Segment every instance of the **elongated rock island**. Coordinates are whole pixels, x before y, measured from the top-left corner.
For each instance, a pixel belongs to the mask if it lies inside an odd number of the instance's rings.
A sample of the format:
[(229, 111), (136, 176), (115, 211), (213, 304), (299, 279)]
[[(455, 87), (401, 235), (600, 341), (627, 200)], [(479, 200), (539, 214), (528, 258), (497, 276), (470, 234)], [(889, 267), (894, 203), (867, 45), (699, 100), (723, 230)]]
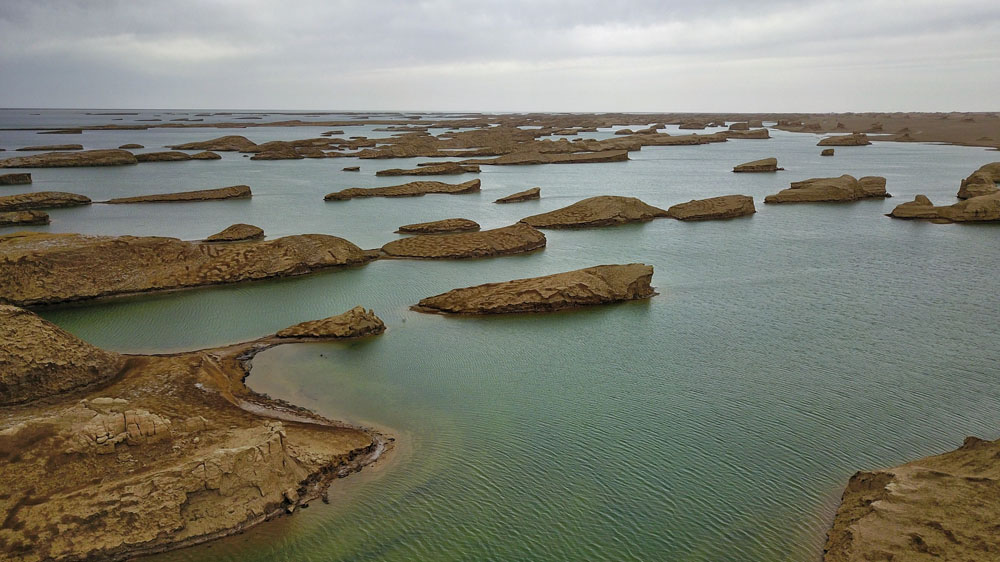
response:
[(480, 229), (480, 225), (474, 221), (462, 218), (450, 218), (440, 220), (421, 223), (417, 223), (400, 226), (396, 233), (415, 234), (430, 234), (460, 232), (477, 231)]
[(756, 211), (752, 197), (743, 195), (729, 195), (717, 197), (691, 201), (674, 205), (667, 210), (668, 217), (684, 221), (692, 221), (726, 219), (755, 214)]
[(30, 173), (13, 173), (9, 174), (4, 174), (0, 175), (0, 185), (23, 185), (32, 183), (32, 177)]
[(545, 235), (531, 226), (519, 223), (511, 226), (484, 231), (452, 234), (439, 234), (419, 235), (392, 241), (382, 247), (382, 252), (390, 257), (428, 259), (452, 259), (492, 257), (524, 253), (544, 247), (546, 243)]
[(12, 368), (0, 370), (0, 401), (6, 414), (0, 422), (0, 478), (9, 485), (0, 496), (1, 537), (6, 557), (23, 560), (119, 560), (207, 541), (288, 513), (323, 494), (333, 481), (373, 462), (387, 448), (387, 440), (377, 433), (328, 420), (309, 411), (256, 394), (244, 385), (254, 353), (282, 343), (349, 338), (381, 333), (372, 326), (377, 316), (352, 312), (316, 323), (316, 333), (302, 325), (289, 337), (269, 336), (243, 344), (170, 355), (123, 355), (94, 347), (24, 309), (0, 305), (0, 365)]
[(549, 312), (570, 308), (649, 298), (657, 293), (650, 285), (654, 267), (644, 264), (634, 263), (625, 265), (604, 265), (545, 276), (493, 283), (458, 289), (423, 299), (413, 308), (418, 311), (454, 314), (481, 315), (510, 313)]
[(171, 193), (129, 197), (113, 199), (103, 202), (109, 204), (144, 203), (173, 202), (190, 202), (216, 200), (252, 198), (252, 193), (250, 187), (246, 185), (239, 185), (220, 188)]
[(451, 184), (435, 181), (417, 181), (393, 186), (370, 188), (350, 188), (327, 194), (323, 200), (332, 201), (348, 200), (353, 198), (376, 197), (414, 197), (432, 193), (443, 194), (461, 194), (479, 192), (481, 185), (481, 180), (476, 179), (457, 184)]
[(990, 195), (1000, 191), (998, 184), (1000, 181), (1000, 162), (994, 162), (982, 166), (961, 182), (960, 188), (957, 194), (957, 198), (964, 199), (984, 195)]
[(987, 222), (1000, 221), (1000, 191), (991, 194), (972, 197), (951, 205), (941, 206), (935, 206), (925, 195), (917, 195), (913, 201), (901, 204), (894, 208), (887, 216), (903, 219), (923, 219), (938, 223), (967, 222)]
[(815, 178), (791, 183), (790, 187), (776, 194), (768, 195), (765, 199), (765, 203), (828, 202), (846, 202), (869, 198), (881, 198), (892, 197), (886, 191), (886, 178), (876, 176), (868, 176), (858, 179), (846, 174), (836, 178)]
[(733, 168), (733, 172), (742, 173), (750, 173), (773, 172), (779, 171), (784, 169), (778, 167), (778, 160), (772, 157), (744, 163), (738, 165)]
[(628, 223), (649, 221), (655, 218), (668, 216), (667, 211), (647, 204), (636, 198), (619, 196), (595, 196), (553, 211), (523, 218), (521, 222), (539, 228), (585, 228), (622, 225)]
[(4, 196), (0, 196), (0, 212), (7, 211), (15, 211), (37, 209), (71, 207), (91, 204), (91, 199), (85, 196), (71, 193), (44, 191), (42, 192), (33, 192)]
[(0, 168), (33, 168), (66, 167), (113, 166), (136, 164), (138, 161), (132, 153), (124, 150), (113, 149), (105, 150), (88, 150), (77, 152), (54, 152), (0, 160)]
[(264, 231), (259, 227), (243, 223), (238, 223), (232, 225), (221, 231), (206, 238), (205, 242), (229, 242), (253, 240), (264, 238)]
[(289, 236), (267, 241), (236, 242), (227, 244), (191, 242), (164, 237), (104, 236), (20, 232), (0, 236), (0, 278), (5, 280), (0, 286), (0, 301), (21, 306), (49, 304), (131, 294), (302, 275), (329, 268), (364, 264), (374, 258), (349, 241), (334, 236), (315, 234)]
[(376, 172), (376, 176), (391, 176), (414, 175), (420, 176), (429, 175), (447, 175), (469, 173), (478, 173), (480, 170), (477, 165), (456, 163), (457, 162), (446, 162), (444, 163), (418, 167), (411, 169), (397, 169), (399, 168), (381, 170)]
[(535, 187), (512, 194), (495, 200), (494, 203), (501, 204), (513, 203), (540, 199), (540, 187)]
[(0, 226), (16, 226), (39, 225), (49, 224), (50, 218), (48, 214), (42, 211), (36, 210), (23, 210), (21, 211), (16, 211), (0, 212)]

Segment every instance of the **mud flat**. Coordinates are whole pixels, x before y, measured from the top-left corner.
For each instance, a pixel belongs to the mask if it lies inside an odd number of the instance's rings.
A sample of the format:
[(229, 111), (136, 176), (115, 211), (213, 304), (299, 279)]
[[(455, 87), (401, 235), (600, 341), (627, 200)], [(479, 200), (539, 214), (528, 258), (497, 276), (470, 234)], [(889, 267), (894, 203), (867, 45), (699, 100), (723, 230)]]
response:
[(521, 223), (511, 226), (484, 231), (452, 234), (440, 234), (420, 235), (393, 241), (383, 246), (381, 250), (386, 256), (398, 258), (439, 259), (453, 259), (493, 257), (530, 252), (545, 247), (546, 241), (544, 234), (532, 227)]
[(374, 257), (346, 240), (333, 236), (314, 234), (289, 236), (267, 241), (234, 242), (226, 244), (191, 242), (162, 237), (104, 236), (20, 232), (0, 236), (0, 277), (6, 281), (0, 286), (0, 302), (23, 306), (87, 300), (98, 298), (301, 275), (330, 268), (363, 265)]
[(584, 228), (613, 226), (636, 222), (645, 222), (656, 218), (668, 216), (666, 211), (647, 204), (636, 198), (617, 196), (595, 196), (560, 209), (524, 218), (521, 222), (539, 228)]
[(221, 188), (141, 196), (111, 199), (103, 202), (109, 204), (144, 203), (177, 202), (189, 202), (234, 199), (245, 199), (253, 197), (249, 186), (243, 185), (238, 185)]
[(18, 486), (6, 488), (0, 499), (0, 514), (5, 522), (0, 535), (6, 557), (19, 560), (118, 560), (178, 548), (224, 536), (287, 513), (322, 495), (332, 482), (373, 462), (386, 449), (387, 439), (377, 433), (328, 420), (306, 410), (256, 394), (244, 385), (254, 354), (280, 343), (355, 338), (381, 333), (385, 326), (372, 312), (359, 309), (314, 323), (293, 326), (291, 333), (213, 349), (167, 355), (124, 355), (96, 348), (26, 310), (0, 304), (0, 364), (13, 368), (0, 370), (0, 479)]
[(482, 315), (511, 313), (548, 312), (572, 308), (648, 298), (656, 294), (650, 284), (653, 273), (652, 266), (637, 263), (624, 265), (604, 265), (551, 275), (457, 289), (438, 295), (422, 299), (413, 309), (419, 311), (451, 314)]
[(353, 198), (376, 197), (414, 197), (432, 193), (441, 194), (461, 194), (479, 192), (482, 180), (476, 179), (458, 184), (451, 184), (434, 181), (418, 181), (392, 186), (373, 188), (351, 188), (327, 194), (323, 200), (331, 201), (348, 200)]

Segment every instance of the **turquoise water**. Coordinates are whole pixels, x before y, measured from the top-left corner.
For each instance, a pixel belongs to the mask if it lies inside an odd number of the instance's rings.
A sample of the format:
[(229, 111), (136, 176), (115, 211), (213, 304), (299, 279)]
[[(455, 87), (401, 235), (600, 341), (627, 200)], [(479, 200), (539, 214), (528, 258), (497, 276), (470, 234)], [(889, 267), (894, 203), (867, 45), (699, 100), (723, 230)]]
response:
[[(331, 417), (382, 428), (397, 438), (398, 448), (377, 465), (333, 485), (330, 501), (223, 541), (155, 557), (163, 561), (254, 560), (817, 560), (843, 486), (854, 471), (885, 466), (957, 447), (966, 435), (1000, 438), (1000, 382), (997, 378), (999, 227), (895, 221), (881, 215), (920, 192), (941, 203), (953, 201), (960, 179), (999, 154), (972, 148), (910, 144), (837, 148), (837, 157), (820, 158), (815, 136), (773, 132), (773, 140), (644, 149), (625, 163), (493, 168), (447, 180), (483, 179), (482, 194), (323, 203), (321, 195), (345, 187), (397, 184), (398, 178), (374, 178), (377, 168), (407, 167), (425, 159), (360, 162), (361, 174), (339, 171), (356, 160), (252, 162), (230, 153), (222, 161), (150, 164), (114, 169), (34, 170), (33, 190), (70, 190), (96, 199), (248, 183), (255, 193), (253, 200), (194, 204), (95, 206), (53, 211), (52, 231), (204, 237), (234, 222), (252, 222), (272, 236), (308, 232), (336, 233), (364, 247), (379, 247), (400, 224), (450, 217), (470, 217), (489, 229), (597, 194), (633, 195), (662, 208), (688, 199), (734, 193), (753, 195), (760, 211), (750, 219), (688, 224), (667, 220), (610, 229), (547, 232), (548, 248), (526, 256), (458, 262), (381, 261), (359, 268), (285, 280), (200, 290), (43, 311), (44, 316), (94, 344), (125, 351), (159, 351), (202, 347), (256, 337), (300, 321), (337, 313), (359, 304), (375, 310), (389, 325), (385, 335), (364, 342), (283, 346), (257, 356), (249, 384), (257, 390), (307, 406)], [(542, 316), (454, 318), (416, 314), (407, 308), (421, 298), (456, 287), (633, 260), (652, 264), (659, 295), (648, 301)], [(97, 149), (135, 141), (150, 147), (235, 133), (258, 140), (309, 138), (326, 128), (93, 132), (69, 136), (0, 131), (0, 147), (76, 141)], [(885, 175), (893, 200), (765, 207), (761, 200), (793, 180), (844, 173)], [(761, 175), (732, 174), (733, 164), (773, 155), (787, 171)], [(542, 201), (494, 206), (493, 199), (537, 184)], [(346, 133), (372, 134), (366, 124)]]

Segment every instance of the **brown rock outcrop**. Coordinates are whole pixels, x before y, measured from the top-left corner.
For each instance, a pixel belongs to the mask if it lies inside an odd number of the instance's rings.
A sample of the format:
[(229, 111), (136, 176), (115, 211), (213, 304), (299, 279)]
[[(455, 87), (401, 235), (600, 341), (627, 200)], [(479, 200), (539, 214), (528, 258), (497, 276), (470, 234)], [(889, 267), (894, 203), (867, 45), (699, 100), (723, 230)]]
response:
[(349, 167), (345, 167), (341, 170), (343, 171), (354, 172), (359, 172), (360, 170), (360, 166), (350, 166)]
[(168, 148), (175, 150), (187, 150), (210, 151), (220, 152), (225, 151), (248, 151), (256, 148), (257, 144), (243, 136), (235, 135), (229, 135), (206, 141), (196, 142), (192, 142), (183, 144), (168, 146)]
[(20, 232), (0, 236), (0, 278), (5, 280), (0, 286), (0, 302), (24, 306), (86, 300), (102, 297), (222, 284), (300, 275), (334, 267), (361, 265), (373, 259), (361, 249), (344, 239), (328, 235), (312, 234), (282, 237), (274, 240), (227, 244), (189, 242), (166, 237), (96, 236)]
[(759, 129), (741, 130), (731, 130), (723, 131), (719, 134), (723, 134), (726, 138), (735, 139), (747, 139), (754, 140), (767, 139), (771, 138), (768, 129), (764, 128), (757, 128)]
[(292, 144), (275, 141), (271, 143), (267, 143), (266, 149), (263, 144), (258, 147), (259, 150), (249, 159), (253, 160), (296, 160), (306, 158)]
[(232, 225), (221, 231), (206, 238), (205, 242), (231, 242), (263, 239), (264, 235), (264, 231), (259, 227), (252, 225), (242, 223), (238, 223)]
[(422, 299), (413, 309), (422, 312), (481, 315), (510, 313), (549, 312), (571, 308), (648, 298), (656, 294), (650, 284), (653, 273), (653, 267), (643, 264), (634, 263), (626, 265), (604, 265), (551, 275), (457, 289), (438, 295)]
[[(462, 161), (471, 164), (494, 165), (522, 165), (555, 164), (600, 163), (629, 161), (627, 150), (608, 150), (610, 151), (570, 153), (544, 153), (534, 152), (509, 154), (490, 159), (479, 159)], [(667, 135), (660, 135), (668, 139)]]
[(107, 381), (115, 377), (123, 365), (124, 359), (118, 354), (105, 351), (87, 344), (34, 314), (13, 306), (0, 305), (0, 388), (0, 407), (55, 395), (69, 390)]
[(0, 175), (0, 185), (17, 185), (32, 184), (32, 178), (30, 173), (13, 173), (11, 174), (4, 174)]
[(727, 128), (731, 131), (749, 131), (750, 127), (748, 122), (734, 122)]
[(146, 162), (164, 162), (183, 161), (190, 160), (192, 157), (186, 153), (177, 151), (165, 151), (161, 152), (140, 153), (135, 155), (136, 160), (141, 163)]
[(696, 130), (705, 129), (708, 123), (701, 121), (687, 121), (680, 124), (678, 128), (684, 130), (686, 129), (691, 130)]
[(733, 168), (733, 172), (742, 173), (775, 172), (784, 169), (777, 166), (777, 159), (772, 157), (744, 163), (736, 166)]
[(137, 159), (132, 153), (124, 150), (110, 149), (106, 150), (89, 150), (78, 152), (53, 152), (22, 157), (9, 158), (0, 161), (0, 168), (33, 168), (111, 166), (137, 164)]
[(667, 211), (667, 217), (685, 221), (692, 221), (726, 219), (750, 215), (756, 212), (752, 197), (743, 195), (729, 195), (692, 201), (673, 205)]
[(832, 148), (822, 149), (820, 156), (834, 156), (836, 150)]
[(129, 143), (120, 146), (117, 148), (124, 150), (144, 149), (145, 147), (143, 145), (134, 143)]
[(8, 406), (0, 423), (0, 480), (20, 484), (0, 495), (0, 516), (6, 524), (0, 532), (5, 558), (24, 560), (118, 560), (211, 540), (289, 512), (322, 494), (331, 482), (375, 460), (387, 445), (377, 433), (333, 422), (294, 405), (275, 402), (248, 389), (243, 382), (255, 353), (281, 343), (336, 338), (322, 335), (322, 321), (314, 334), (284, 338), (273, 336), (221, 348), (169, 355), (118, 355), (90, 346), (31, 313), (14, 307), (0, 307), (0, 373), (6, 394), (36, 401)]
[(478, 173), (481, 169), (476, 165), (461, 164), (456, 162), (446, 162), (444, 163), (419, 167), (412, 169), (389, 169), (377, 171), (375, 176), (391, 176), (414, 175), (422, 176), (427, 175), (448, 175), (468, 173)]
[(0, 197), (0, 211), (14, 211), (38, 209), (71, 207), (76, 206), (88, 205), (92, 202), (88, 197), (71, 193), (46, 191), (44, 192), (34, 192), (10, 195)]
[(50, 219), (48, 214), (42, 211), (34, 210), (28, 210), (24, 211), (20, 211), (0, 212), (0, 226), (16, 226), (39, 225), (45, 225), (50, 223)]
[(196, 160), (219, 160), (223, 157), (213, 152), (209, 151), (202, 151), (194, 154), (190, 156), (191, 159)]
[(982, 166), (961, 182), (960, 188), (957, 194), (957, 198), (964, 199), (984, 195), (989, 195), (1000, 191), (997, 184), (1000, 183), (1000, 162), (994, 162)]
[(404, 258), (436, 259), (454, 259), (492, 257), (524, 253), (544, 247), (546, 243), (545, 235), (530, 226), (521, 223), (511, 226), (484, 231), (454, 234), (420, 235), (401, 239), (390, 242), (381, 248), (382, 252), (391, 257)]
[(635, 222), (645, 222), (655, 218), (668, 216), (665, 210), (651, 206), (636, 198), (617, 196), (598, 196), (586, 199), (560, 209), (524, 218), (521, 222), (539, 228), (583, 228), (612, 226)]
[(429, 193), (448, 194), (461, 194), (479, 192), (482, 180), (476, 179), (458, 184), (451, 184), (434, 181), (417, 181), (399, 185), (375, 188), (350, 188), (328, 194), (323, 198), (328, 201), (335, 200), (348, 200), (353, 198), (376, 197), (409, 197), (422, 196)]
[(920, 194), (911, 202), (903, 203), (892, 210), (887, 216), (904, 219), (921, 219), (930, 220), (937, 223), (964, 222), (985, 222), (1000, 221), (1000, 191), (991, 194), (972, 197), (949, 206), (934, 206), (926, 196)]
[(61, 145), (48, 145), (24, 147), (16, 149), (16, 151), (36, 151), (40, 152), (53, 151), (65, 151), (82, 150), (83, 146), (80, 144), (65, 144)]
[(791, 187), (776, 194), (768, 195), (765, 199), (765, 203), (824, 202), (839, 202), (854, 201), (866, 198), (882, 198), (892, 196), (885, 192), (885, 178), (872, 176), (864, 177), (859, 180), (847, 174), (836, 178), (815, 178), (791, 183)]
[(233, 199), (243, 199), (253, 197), (249, 186), (243, 185), (238, 185), (221, 188), (141, 196), (111, 199), (104, 202), (110, 204), (141, 203), (170, 202), (188, 202)]
[(865, 133), (854, 133), (852, 134), (828, 137), (823, 139), (818, 142), (817, 146), (856, 146), (871, 145), (870, 141)]
[(928, 457), (887, 469), (856, 473), (848, 482), (824, 548), (824, 562), (865, 562), (877, 560), (910, 561), (953, 560), (969, 561), (993, 560), (1000, 551), (1000, 535), (996, 530), (996, 507), (1000, 502), (1000, 465), (995, 461), (1000, 455), (1000, 441), (986, 441), (969, 436), (959, 449), (940, 455)]
[(417, 234), (433, 234), (459, 232), (476, 231), (480, 230), (480, 225), (474, 221), (462, 218), (451, 218), (431, 222), (417, 223), (400, 226), (396, 233)]
[(300, 323), (277, 332), (276, 336), (280, 338), (311, 338), (334, 339), (356, 338), (380, 334), (385, 331), (385, 326), (382, 320), (370, 310), (366, 311), (364, 307), (358, 306), (347, 312), (320, 320), (309, 321)]
[(495, 200), (494, 203), (502, 204), (520, 202), (530, 200), (535, 200), (540, 199), (540, 187), (533, 187), (533, 188), (512, 194)]

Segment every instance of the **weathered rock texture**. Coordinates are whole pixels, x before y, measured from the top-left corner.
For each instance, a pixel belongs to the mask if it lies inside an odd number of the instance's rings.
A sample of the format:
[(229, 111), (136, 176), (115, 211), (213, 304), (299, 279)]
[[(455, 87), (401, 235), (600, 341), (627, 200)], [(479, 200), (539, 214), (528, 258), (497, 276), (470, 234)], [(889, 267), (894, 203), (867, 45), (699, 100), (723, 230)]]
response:
[(393, 241), (382, 247), (382, 252), (391, 257), (434, 259), (453, 259), (491, 257), (529, 252), (544, 247), (546, 243), (545, 235), (530, 226), (521, 223), (511, 226), (484, 231), (454, 234), (420, 235)]
[(462, 218), (451, 218), (441, 220), (421, 223), (417, 223), (400, 226), (396, 233), (421, 234), (428, 234), (445, 233), (469, 231), (479, 231), (480, 225), (474, 221)]
[(35, 401), (5, 406), (0, 425), (0, 479), (9, 485), (0, 496), (0, 542), (5, 559), (32, 562), (46, 560), (116, 560), (176, 548), (228, 534), (291, 511), (322, 494), (332, 481), (370, 463), (384, 450), (384, 439), (375, 433), (336, 423), (286, 403), (278, 403), (249, 390), (242, 381), (249, 373), (247, 364), (256, 352), (286, 341), (308, 341), (314, 337), (282, 338), (275, 336), (223, 348), (164, 356), (121, 355), (94, 348), (25, 310), (0, 306), (0, 371), (6, 403), (26, 399)]
[(1000, 221), (1000, 191), (992, 194), (973, 197), (948, 206), (934, 206), (926, 196), (920, 194), (911, 202), (903, 203), (892, 210), (887, 216), (904, 219), (921, 219), (930, 220), (937, 223), (964, 222), (983, 222)]
[(164, 162), (183, 161), (190, 160), (192, 157), (188, 154), (184, 152), (174, 151), (164, 151), (160, 152), (153, 152), (136, 154), (135, 157), (137, 161), (141, 163), (146, 162)]
[(106, 150), (90, 150), (78, 152), (53, 152), (35, 155), (0, 160), (0, 168), (32, 168), (67, 167), (111, 166), (137, 164), (137, 159), (132, 153), (124, 150), (110, 149)]
[(984, 195), (989, 195), (1000, 191), (997, 184), (1000, 183), (1000, 162), (994, 162), (981, 167), (961, 182), (957, 197), (963, 199)]
[(480, 191), (481, 180), (477, 179), (457, 184), (451, 184), (434, 181), (417, 181), (399, 185), (374, 188), (350, 188), (328, 194), (323, 198), (326, 200), (348, 200), (353, 198), (374, 197), (408, 197), (421, 196), (429, 193), (454, 194), (474, 193)]
[(189, 157), (193, 160), (219, 160), (223, 158), (219, 155), (210, 151), (202, 151), (204, 152), (199, 152), (192, 155)]
[(856, 146), (871, 145), (870, 141), (865, 133), (854, 133), (852, 134), (828, 137), (823, 139), (818, 142), (818, 146)]
[(748, 162), (738, 165), (733, 168), (733, 172), (742, 173), (775, 172), (784, 169), (778, 167), (777, 159), (772, 157), (754, 161)]
[(610, 150), (608, 151), (575, 153), (567, 154), (557, 153), (525, 152), (509, 154), (492, 159), (480, 159), (463, 161), (470, 164), (495, 165), (522, 165), (555, 164), (598, 163), (617, 162), (629, 160), (627, 150)]
[(768, 195), (765, 199), (765, 203), (818, 202), (841, 202), (854, 201), (867, 198), (883, 198), (892, 196), (885, 191), (886, 181), (884, 177), (869, 176), (858, 179), (846, 174), (836, 178), (815, 178), (791, 183), (791, 187), (776, 194)]
[(823, 149), (821, 152), (821, 156), (834, 156), (835, 154), (835, 149), (831, 148), (826, 148), (828, 149)]
[(120, 149), (127, 150), (140, 149), (144, 149), (145, 147), (143, 145), (134, 143), (127, 143), (129, 144), (125, 144), (118, 147)]
[(744, 131), (740, 130), (728, 130), (721, 133), (724, 137), (731, 139), (746, 139), (744, 140), (759, 139), (761, 140), (770, 138), (768, 129), (764, 128), (754, 129)]
[(667, 211), (667, 216), (675, 219), (687, 221), (726, 219), (750, 215), (756, 212), (752, 197), (743, 195), (729, 195), (692, 201), (671, 206)]
[(385, 331), (385, 326), (382, 320), (370, 310), (366, 311), (364, 307), (358, 306), (344, 313), (324, 319), (304, 322), (284, 329), (277, 332), (276, 336), (280, 338), (311, 338), (334, 339), (354, 338), (380, 334)]
[(540, 199), (540, 187), (533, 187), (533, 188), (512, 194), (495, 200), (494, 203), (502, 204), (520, 202), (530, 200), (535, 200)]
[(162, 237), (94, 236), (21, 232), (0, 236), (0, 278), (5, 280), (0, 286), (0, 301), (22, 306), (84, 300), (100, 297), (248, 281), (305, 274), (330, 267), (360, 265), (372, 258), (352, 243), (334, 236), (312, 234), (282, 237), (274, 240), (227, 244), (197, 243)]
[(612, 226), (635, 222), (645, 222), (655, 218), (668, 216), (666, 211), (649, 205), (636, 198), (617, 196), (597, 196), (583, 200), (566, 207), (545, 213), (526, 217), (520, 221), (538, 228), (583, 228)]
[(239, 223), (230, 226), (220, 232), (207, 237), (204, 241), (211, 242), (226, 242), (255, 240), (260, 239), (264, 237), (264, 231), (259, 227), (247, 224)]
[(478, 173), (480, 170), (477, 165), (470, 165), (453, 162), (446, 162), (444, 163), (419, 167), (411, 169), (389, 169), (377, 171), (375, 176), (391, 176), (414, 175), (420, 176), (429, 175), (447, 175), (469, 173)]
[(72, 193), (43, 191), (4, 196), (0, 196), (0, 211), (12, 211), (37, 209), (71, 207), (76, 206), (87, 205), (92, 202), (88, 197)]
[(20, 211), (0, 212), (0, 226), (42, 225), (49, 224), (50, 220), (49, 215), (43, 211), (33, 210), (28, 210), (24, 211)]
[(11, 174), (4, 174), (0, 175), (0, 185), (17, 185), (32, 184), (32, 178), (30, 173), (13, 173)]
[(232, 199), (243, 199), (253, 197), (249, 186), (243, 185), (238, 185), (221, 188), (172, 193), (130, 197), (112, 199), (104, 202), (110, 204), (139, 203), (166, 202), (187, 202)]
[(222, 151), (249, 151), (256, 148), (257, 144), (242, 136), (234, 135), (230, 135), (206, 141), (186, 143), (167, 147), (176, 150), (188, 150), (211, 151), (219, 152)]
[(48, 145), (24, 147), (16, 149), (18, 151), (63, 151), (82, 150), (83, 146), (79, 144), (64, 144), (62, 145)]
[(650, 284), (654, 268), (644, 264), (604, 265), (551, 275), (457, 289), (438, 295), (422, 299), (414, 309), (419, 311), (478, 315), (507, 313), (548, 312), (570, 308), (647, 298), (656, 294)]
[(1000, 549), (1000, 537), (996, 525), (996, 513), (1000, 500), (1000, 441), (985, 441), (969, 436), (958, 450), (925, 458), (888, 469), (856, 473), (848, 483), (824, 548), (824, 562), (867, 562), (871, 561), (928, 562), (937, 560), (960, 561), (978, 561), (995, 560)]

